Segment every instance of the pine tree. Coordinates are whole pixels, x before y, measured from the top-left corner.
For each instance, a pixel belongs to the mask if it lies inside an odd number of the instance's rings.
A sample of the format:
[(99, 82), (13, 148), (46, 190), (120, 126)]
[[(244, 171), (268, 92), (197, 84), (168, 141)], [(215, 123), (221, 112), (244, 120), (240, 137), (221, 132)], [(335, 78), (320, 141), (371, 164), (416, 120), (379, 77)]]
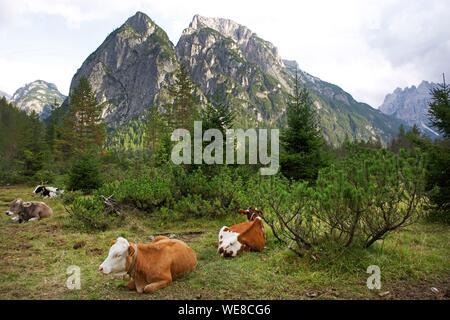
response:
[(299, 84), (298, 73), (296, 72), (293, 94), (287, 108), (287, 128), (282, 132), (281, 141), (283, 147), (283, 151), (281, 155), (281, 169), (285, 176), (296, 179), (302, 179), (312, 181), (316, 179), (319, 170), (324, 164), (324, 158), (321, 149), (325, 142), (320, 130), (318, 118), (311, 98), (306, 88), (300, 88)]
[(193, 127), (193, 123), (196, 119), (198, 115), (197, 104), (194, 94), (194, 90), (195, 88), (184, 67), (181, 65), (176, 75), (176, 80), (174, 85), (168, 90), (174, 99), (173, 104), (168, 107), (168, 121), (171, 128), (174, 129), (183, 128), (189, 130)]
[(202, 120), (203, 130), (213, 129), (217, 129), (221, 131), (225, 135), (227, 129), (231, 128), (233, 126), (235, 118), (235, 114), (231, 108), (225, 104), (221, 98), (216, 95), (213, 99), (213, 104), (207, 104), (205, 108), (202, 112)]
[(156, 152), (167, 142), (167, 137), (170, 133), (167, 120), (168, 121), (167, 117), (160, 112), (157, 107), (152, 107), (146, 116), (145, 123), (145, 129), (146, 133), (145, 146), (150, 148), (154, 154)]
[(154, 165), (161, 165), (168, 162), (170, 158), (170, 153), (172, 142), (170, 139), (170, 131), (167, 117), (163, 114), (154, 106), (148, 113), (146, 117), (145, 126), (146, 134), (145, 143), (146, 147), (151, 148), (152, 160)]
[(433, 204), (435, 209), (431, 215), (433, 219), (450, 224), (450, 86), (446, 84), (444, 76), (442, 84), (432, 90), (432, 100), (430, 103), (429, 114), (432, 125), (444, 136), (444, 140), (435, 142), (430, 151), (427, 178), (427, 188), (432, 191), (430, 194), (430, 199)]
[(35, 112), (29, 115), (7, 102), (3, 97), (0, 102), (0, 183), (13, 183), (31, 181), (35, 180), (43, 168), (48, 156), (48, 150), (44, 138), (44, 127)]
[(445, 74), (443, 77), (443, 83), (439, 85), (431, 90), (432, 99), (429, 106), (429, 111), (430, 121), (433, 127), (435, 127), (438, 131), (444, 135), (444, 137), (450, 138), (450, 87), (445, 81)]
[(21, 141), (20, 145), (21, 157), (21, 161), (23, 162), (24, 170), (23, 174), (29, 177), (33, 177), (37, 172), (43, 169), (44, 165), (44, 161), (47, 157), (48, 153), (46, 152), (47, 146), (45, 142), (45, 134), (44, 127), (37, 114), (33, 111), (28, 118), (27, 125), (21, 133)]
[(101, 114), (102, 110), (95, 97), (95, 95), (87, 78), (82, 77), (77, 85), (71, 93), (69, 101), (69, 110), (65, 117), (59, 130), (60, 137), (57, 141), (58, 151), (64, 158), (68, 158), (77, 153), (82, 153), (91, 149), (100, 149), (103, 145), (105, 137), (105, 129), (101, 119)]
[(288, 104), (287, 113), (287, 128), (283, 134), (283, 145), (287, 152), (291, 153), (306, 152), (310, 152), (319, 148), (324, 143), (321, 132), (319, 128), (319, 124), (318, 117), (313, 106), (313, 102), (307, 89), (299, 87), (299, 82), (297, 72), (296, 75), (293, 96)]

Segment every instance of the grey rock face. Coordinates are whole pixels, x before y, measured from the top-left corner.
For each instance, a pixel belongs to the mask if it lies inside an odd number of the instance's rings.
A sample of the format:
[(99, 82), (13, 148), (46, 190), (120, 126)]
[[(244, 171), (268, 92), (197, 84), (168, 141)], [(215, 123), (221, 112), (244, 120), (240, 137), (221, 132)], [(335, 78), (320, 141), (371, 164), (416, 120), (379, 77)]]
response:
[[(183, 32), (175, 48), (170, 41), (165, 32), (143, 13), (138, 12), (119, 28), (110, 34), (99, 48), (87, 58), (72, 80), (72, 90), (82, 76), (87, 77), (96, 93), (98, 101), (103, 104), (103, 116), (107, 124), (112, 127), (118, 127), (141, 115), (148, 108), (172, 102), (167, 89), (174, 81), (174, 75), (180, 64), (184, 65), (192, 80), (197, 85), (196, 95), (212, 100), (216, 95), (224, 98), (226, 103), (235, 110), (238, 125), (245, 127), (264, 125), (282, 127), (286, 121), (285, 113), (292, 89), (297, 62), (282, 59), (274, 45), (263, 39), (246, 27), (227, 19), (215, 18), (208, 18), (196, 15), (188, 27)], [(401, 121), (354, 100), (352, 96), (337, 86), (321, 80), (302, 70), (297, 70), (301, 85), (309, 89), (320, 119), (320, 124), (329, 143), (337, 145), (347, 138), (361, 140), (374, 140), (380, 137), (385, 142), (395, 135)]]
[(71, 85), (71, 90), (75, 87), (82, 76), (87, 77), (96, 93), (98, 102), (103, 104), (103, 117), (108, 125), (112, 126), (123, 123), (141, 114), (145, 109), (162, 103), (167, 97), (166, 89), (173, 81), (173, 75), (178, 66), (173, 45), (169, 40), (166, 33), (145, 14), (138, 12), (127, 20), (122, 26), (110, 34), (99, 48), (89, 56), (74, 76)]
[(232, 39), (239, 48), (244, 57), (251, 63), (258, 65), (263, 71), (276, 78), (285, 86), (288, 86), (288, 78), (285, 71), (285, 67), (283, 61), (279, 55), (276, 47), (271, 43), (262, 39), (255, 33), (246, 27), (228, 19), (204, 17), (203, 16), (195, 15), (188, 29), (185, 30), (184, 34), (194, 32), (203, 28), (210, 28), (218, 32), (225, 37)]
[(47, 118), (55, 108), (59, 107), (66, 97), (58, 91), (56, 85), (40, 80), (35, 81), (27, 84), (16, 91), (12, 96), (11, 100), (18, 108), (30, 113), (33, 111), (37, 113), (42, 120)]
[[(271, 46), (269, 52), (264, 48), (257, 47), (255, 43), (256, 35), (246, 28), (226, 19), (207, 18), (195, 16), (189, 28), (185, 29), (176, 47), (177, 58), (188, 70), (192, 79), (209, 98), (216, 94), (225, 95), (238, 110), (241, 115), (246, 116), (254, 125), (262, 120), (270, 121), (282, 113), (282, 107), (286, 105), (287, 92), (285, 87), (274, 77), (268, 72), (263, 71), (266, 66), (268, 70), (274, 71), (274, 64), (264, 58), (265, 55), (278, 59), (279, 67), (284, 68), (280, 59), (272, 54), (277, 51)], [(266, 61), (258, 65), (256, 61)]]
[(417, 125), (424, 133), (438, 136), (439, 134), (430, 127), (428, 116), (429, 103), (431, 99), (431, 90), (437, 85), (423, 80), (419, 87), (413, 86), (402, 89), (398, 88), (392, 93), (388, 94), (385, 98), (383, 104), (378, 108), (384, 113), (395, 117), (404, 121), (410, 126)]
[(326, 139), (332, 144), (337, 145), (347, 137), (360, 140), (375, 140), (378, 136), (386, 142), (397, 132), (399, 121), (387, 116), (365, 104), (356, 102), (352, 96), (337, 86), (323, 81), (298, 68), (297, 61), (284, 60), (280, 57), (275, 46), (269, 42), (260, 38), (248, 28), (228, 19), (209, 18), (196, 15), (177, 43), (176, 50), (179, 61), (187, 67), (194, 82), (209, 96), (226, 93), (233, 96), (232, 102), (240, 107), (240, 114), (250, 114), (250, 120), (272, 124), (283, 125), (286, 107), (293, 87), (293, 80), (297, 69), (300, 84), (309, 89), (319, 114), (320, 122)]

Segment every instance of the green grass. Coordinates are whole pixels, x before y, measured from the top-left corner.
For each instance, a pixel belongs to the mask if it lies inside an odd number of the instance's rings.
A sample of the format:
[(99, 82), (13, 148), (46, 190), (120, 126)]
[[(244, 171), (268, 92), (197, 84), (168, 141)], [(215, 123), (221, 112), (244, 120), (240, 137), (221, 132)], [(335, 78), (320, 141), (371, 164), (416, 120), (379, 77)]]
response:
[[(36, 222), (15, 224), (3, 213), (0, 222), (0, 299), (317, 299), (381, 299), (379, 292), (390, 291), (383, 299), (402, 299), (406, 298), (425, 299), (447, 298), (446, 293), (450, 288), (450, 227), (441, 225), (417, 224), (392, 234), (368, 250), (354, 248), (345, 250), (326, 248), (301, 258), (279, 245), (269, 233), (267, 247), (262, 253), (246, 253), (234, 259), (222, 259), (216, 252), (217, 231), (224, 225), (242, 221), (242, 217), (238, 215), (217, 221), (211, 220), (191, 220), (183, 222), (166, 222), (144, 214), (128, 213), (121, 227), (98, 233), (82, 233), (68, 226), (66, 213), (58, 200), (45, 200), (56, 212), (51, 218)], [(198, 255), (198, 266), (194, 272), (152, 295), (141, 295), (126, 289), (126, 281), (101, 274), (96, 270), (107, 254), (111, 240), (121, 235), (132, 241), (148, 241), (151, 236), (164, 232), (177, 234), (192, 246)], [(0, 210), (5, 211), (10, 201), (19, 196), (26, 200), (38, 200), (36, 196), (31, 195), (32, 188), (21, 186), (0, 189)], [(366, 288), (367, 270), (368, 265), (378, 265), (381, 269), (382, 289), (373, 291)], [(71, 264), (81, 267), (81, 290), (69, 290), (66, 286), (66, 270)], [(73, 245), (81, 241), (87, 243), (82, 248), (74, 249)], [(185, 235), (189, 231), (204, 232), (196, 235)], [(440, 289), (438, 294), (431, 292), (431, 286)]]

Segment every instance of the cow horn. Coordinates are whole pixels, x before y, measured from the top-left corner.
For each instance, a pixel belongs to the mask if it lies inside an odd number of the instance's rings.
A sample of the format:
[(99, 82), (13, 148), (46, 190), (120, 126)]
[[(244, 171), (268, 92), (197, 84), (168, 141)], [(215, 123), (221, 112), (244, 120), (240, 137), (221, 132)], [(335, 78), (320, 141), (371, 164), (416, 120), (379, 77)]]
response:
[(31, 206), (33, 204), (30, 202), (23, 202), (22, 205), (24, 208), (27, 208)]

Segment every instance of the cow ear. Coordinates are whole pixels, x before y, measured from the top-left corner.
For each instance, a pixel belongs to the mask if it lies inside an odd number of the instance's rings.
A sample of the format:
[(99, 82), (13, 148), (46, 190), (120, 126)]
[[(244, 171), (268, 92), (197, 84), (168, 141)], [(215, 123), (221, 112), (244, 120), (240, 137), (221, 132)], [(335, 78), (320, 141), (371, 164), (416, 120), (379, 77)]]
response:
[(116, 239), (114, 239), (111, 241), (111, 245), (114, 245), (116, 243)]
[(27, 208), (31, 206), (33, 204), (30, 202), (23, 202), (22, 206), (25, 208)]
[(135, 250), (133, 245), (129, 245), (128, 250), (128, 254), (129, 256), (133, 256), (135, 251)]
[(239, 212), (241, 214), (246, 214), (246, 211), (248, 210), (240, 209)]

